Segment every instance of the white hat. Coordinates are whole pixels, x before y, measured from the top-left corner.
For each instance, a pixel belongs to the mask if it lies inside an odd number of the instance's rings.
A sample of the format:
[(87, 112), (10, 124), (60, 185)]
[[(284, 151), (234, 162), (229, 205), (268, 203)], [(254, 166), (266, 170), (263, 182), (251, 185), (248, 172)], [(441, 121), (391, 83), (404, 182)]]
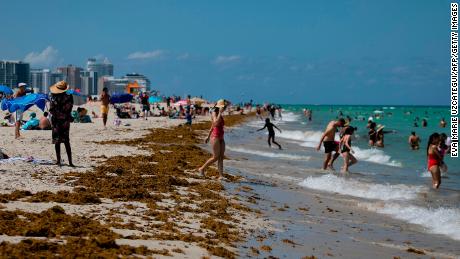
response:
[(19, 82), (18, 87), (20, 87), (24, 86), (24, 87), (28, 85), (25, 83), (20, 83)]

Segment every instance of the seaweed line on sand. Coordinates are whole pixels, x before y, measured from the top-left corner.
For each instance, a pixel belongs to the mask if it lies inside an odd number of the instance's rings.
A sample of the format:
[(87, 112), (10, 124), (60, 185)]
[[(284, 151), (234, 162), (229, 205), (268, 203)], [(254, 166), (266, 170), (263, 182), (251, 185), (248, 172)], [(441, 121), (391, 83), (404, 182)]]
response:
[[(169, 255), (183, 252), (181, 248), (167, 249), (153, 249), (142, 246), (117, 245), (118, 238), (153, 240), (170, 240), (196, 244), (205, 249), (212, 255), (228, 258), (237, 257), (235, 243), (243, 239), (248, 231), (241, 227), (241, 220), (247, 218), (252, 210), (224, 193), (224, 186), (219, 182), (203, 178), (193, 171), (210, 158), (208, 153), (195, 145), (202, 142), (204, 133), (210, 126), (210, 121), (192, 125), (192, 130), (185, 127), (151, 129), (145, 137), (135, 139), (98, 142), (99, 146), (113, 144), (133, 146), (148, 151), (148, 155), (118, 156), (108, 158), (103, 162), (86, 172), (71, 172), (63, 175), (61, 181), (66, 182), (74, 187), (73, 192), (63, 191), (55, 193), (46, 191), (33, 194), (27, 191), (16, 191), (12, 193), (0, 195), (0, 202), (5, 203), (17, 201), (26, 202), (51, 202), (80, 205), (84, 206), (88, 204), (101, 205), (103, 200), (144, 204), (144, 209), (132, 205), (112, 209), (105, 215), (97, 215), (98, 211), (88, 215), (70, 215), (61, 207), (55, 206), (40, 213), (32, 213), (0, 210), (0, 234), (11, 236), (21, 236), (26, 238), (18, 243), (2, 242), (0, 246), (0, 254), (7, 254), (22, 257), (38, 256), (47, 257), (65, 257), (70, 255), (111, 257), (116, 256), (150, 256), (154, 254)], [(249, 117), (241, 115), (226, 116), (226, 126), (237, 125)], [(210, 168), (206, 174), (211, 177), (219, 175), (215, 169)], [(228, 180), (237, 182), (238, 177), (227, 175)], [(62, 242), (56, 242), (45, 238), (54, 238)], [(132, 234), (127, 235), (119, 234), (124, 231)], [(33, 239), (40, 236), (46, 239)]]

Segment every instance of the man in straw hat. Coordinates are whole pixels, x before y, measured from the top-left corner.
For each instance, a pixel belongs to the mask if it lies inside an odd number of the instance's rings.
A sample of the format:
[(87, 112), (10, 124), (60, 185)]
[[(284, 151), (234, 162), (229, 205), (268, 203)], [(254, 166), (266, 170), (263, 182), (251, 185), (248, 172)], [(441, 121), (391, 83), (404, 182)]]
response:
[(73, 167), (71, 150), (69, 134), (70, 128), (70, 123), (72, 122), (72, 118), (71, 114), (73, 106), (73, 99), (72, 95), (65, 93), (69, 89), (69, 85), (65, 81), (61, 81), (50, 87), (51, 96), (50, 101), (50, 112), (52, 115), (51, 121), (52, 125), (52, 141), (55, 146), (57, 165), (61, 166), (61, 143), (64, 143), (66, 150), (69, 162), (69, 166)]

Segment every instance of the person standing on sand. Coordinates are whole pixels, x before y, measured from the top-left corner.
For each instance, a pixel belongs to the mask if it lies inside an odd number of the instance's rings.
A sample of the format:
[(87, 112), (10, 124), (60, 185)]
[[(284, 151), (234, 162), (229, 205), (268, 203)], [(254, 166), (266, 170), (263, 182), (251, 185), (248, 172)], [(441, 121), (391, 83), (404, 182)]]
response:
[(108, 92), (108, 88), (106, 87), (104, 87), (100, 98), (101, 100), (101, 112), (103, 120), (104, 129), (108, 128), (106, 126), (108, 118), (108, 114), (110, 101), (110, 96)]
[(271, 123), (269, 118), (266, 118), (264, 127), (256, 131), (260, 131), (266, 128), (267, 128), (269, 134), (268, 135), (268, 144), (270, 148), (271, 146), (271, 142), (272, 142), (278, 146), (280, 150), (282, 149), (281, 145), (278, 144), (275, 140), (275, 133), (274, 128), (278, 129), (281, 134), (281, 131), (277, 126), (272, 123)]
[[(329, 123), (321, 138), (319, 143), (316, 149), (319, 151), (321, 147), (321, 144), (323, 144), (325, 149), (325, 159), (323, 164), (323, 168), (325, 171), (328, 167), (333, 170), (333, 164), (339, 155), (339, 146), (337, 142), (335, 142), (335, 134), (337, 131), (338, 127), (342, 127), (345, 125), (345, 121), (343, 118), (337, 119), (339, 120), (329, 122)], [(332, 154), (333, 150), (335, 153), (332, 158)]]
[(410, 146), (412, 150), (417, 150), (419, 149), (420, 141), (419, 135), (418, 137), (414, 131), (412, 131), (408, 141)]
[(204, 143), (208, 143), (211, 140), (213, 155), (210, 159), (206, 161), (204, 165), (198, 169), (199, 173), (205, 178), (205, 170), (208, 166), (217, 161), (218, 162), (219, 180), (223, 175), (223, 163), (225, 150), (224, 131), (224, 121), (223, 114), (227, 106), (227, 102), (221, 98), (217, 103), (213, 109), (212, 116), (211, 127), (207, 137)]
[(51, 121), (52, 127), (52, 141), (55, 145), (55, 149), (57, 161), (56, 165), (61, 166), (61, 151), (60, 144), (64, 143), (68, 158), (69, 166), (74, 167), (72, 161), (72, 157), (69, 134), (71, 121), (73, 120), (71, 114), (73, 106), (73, 96), (65, 92), (69, 89), (68, 85), (65, 81), (61, 81), (50, 87), (51, 96), (50, 99), (50, 112), (52, 115)]
[(148, 92), (144, 92), (141, 96), (140, 98), (142, 107), (142, 111), (144, 115), (144, 119), (147, 120), (148, 115), (150, 112), (150, 107), (149, 100), (148, 102), (149, 97), (147, 93)]
[(340, 141), (340, 151), (342, 155), (344, 160), (344, 164), (342, 168), (342, 172), (345, 173), (349, 173), (348, 168), (353, 165), (357, 163), (357, 159), (353, 156), (354, 151), (351, 146), (351, 138), (356, 128), (349, 126), (345, 128), (343, 136)]
[(441, 175), (440, 168), (442, 159), (441, 155), (438, 150), (438, 148), (441, 138), (440, 140), (440, 135), (437, 133), (433, 133), (429, 138), (427, 146), (427, 150), (428, 164), (427, 168), (430, 172), (432, 176), (432, 185), (434, 189), (438, 189), (441, 183)]
[[(20, 137), (20, 128), (22, 123), (23, 115), (24, 111), (20, 110), (16, 110), (15, 130), (15, 139), (21, 138)], [(18, 98), (26, 95), (26, 91), (25, 87), (28, 86), (24, 83), (19, 83), (18, 86), (19, 89), (14, 93), (13, 98)]]

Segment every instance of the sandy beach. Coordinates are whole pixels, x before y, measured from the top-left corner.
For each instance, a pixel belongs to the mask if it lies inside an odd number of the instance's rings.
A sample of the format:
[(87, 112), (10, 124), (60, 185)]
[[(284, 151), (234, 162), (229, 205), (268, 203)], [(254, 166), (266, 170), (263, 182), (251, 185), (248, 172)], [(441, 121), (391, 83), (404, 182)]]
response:
[[(249, 156), (229, 150), (225, 164), (227, 178), (221, 183), (215, 180), (216, 168), (210, 168), (205, 180), (194, 170), (209, 157), (209, 146), (203, 144), (203, 135), (209, 127), (208, 117), (198, 117), (192, 131), (180, 125), (185, 121), (151, 116), (147, 121), (140, 119), (123, 120), (122, 127), (112, 126), (114, 115), (110, 115), (107, 131), (102, 129), (101, 119), (95, 119), (94, 123), (82, 124), (74, 123), (71, 127), (71, 142), (77, 168), (49, 165), (55, 161), (50, 131), (25, 131), (20, 140), (14, 140), (14, 128), (0, 128), (0, 148), (11, 157), (29, 158), (29, 161), (5, 161), (0, 163), (1, 180), (0, 229), (0, 254), (22, 257), (39, 256), (47, 257), (72, 255), (113, 257), (117, 255), (162, 258), (325, 258), (329, 257), (350, 258), (458, 258), (460, 254), (459, 242), (440, 235), (427, 234), (419, 227), (371, 212), (365, 208), (370, 203), (364, 200), (357, 202), (339, 194), (330, 194), (303, 188), (288, 179), (319, 171), (312, 168), (277, 178), (266, 173), (278, 166), (275, 161), (266, 160), (262, 167)], [(227, 135), (238, 134), (238, 125), (254, 119), (249, 116), (226, 116)], [(87, 108), (97, 112), (98, 104)]]
[[(85, 124), (73, 123), (71, 129), (71, 140), (76, 168), (52, 166), (55, 160), (50, 131), (24, 131), (20, 140), (14, 140), (14, 128), (0, 128), (1, 140), (0, 145), (5, 153), (18, 160), (3, 160), (0, 164), (2, 187), (0, 254), (22, 256), (45, 256), (70, 254), (84, 256), (101, 255), (107, 257), (122, 255), (189, 258), (216, 257), (232, 258), (238, 254), (236, 243), (256, 228), (268, 228), (267, 223), (258, 220), (253, 211), (242, 204), (234, 197), (225, 193), (221, 184), (211, 177), (216, 174), (215, 168), (209, 170), (209, 178), (203, 179), (194, 170), (210, 156), (195, 145), (201, 140), (201, 131), (208, 128), (209, 124), (194, 126), (194, 132), (180, 126), (185, 120), (172, 120), (168, 118), (152, 117), (147, 120), (138, 119), (124, 120), (121, 127), (112, 126), (113, 114), (108, 121), (109, 128), (103, 131), (101, 119)], [(93, 105), (89, 110), (97, 110), (98, 105)], [(207, 117), (196, 119), (207, 121)], [(29, 158), (25, 162), (18, 158)], [(236, 118), (235, 123), (244, 118)]]

